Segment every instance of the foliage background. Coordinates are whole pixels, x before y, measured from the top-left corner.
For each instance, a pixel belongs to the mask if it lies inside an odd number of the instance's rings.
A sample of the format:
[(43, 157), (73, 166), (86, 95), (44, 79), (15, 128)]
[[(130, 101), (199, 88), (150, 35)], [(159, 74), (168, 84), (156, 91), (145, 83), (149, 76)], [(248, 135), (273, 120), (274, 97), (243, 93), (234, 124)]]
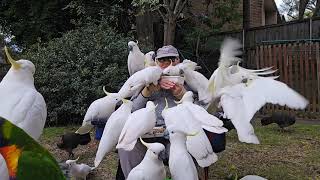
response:
[(127, 62), (127, 43), (130, 38), (126, 37), (122, 34), (115, 33), (114, 29), (105, 24), (96, 25), (94, 24), (89, 24), (83, 28), (71, 31), (65, 34), (60, 38), (54, 39), (46, 44), (36, 44), (29, 49), (24, 55), (27, 59), (31, 59), (36, 66), (35, 82), (38, 89), (45, 98), (48, 108), (48, 123), (60, 124), (60, 125), (72, 122), (80, 122), (91, 102), (104, 96), (101, 86), (106, 86), (106, 89), (111, 92), (116, 92), (126, 79), (127, 71), (126, 60)]

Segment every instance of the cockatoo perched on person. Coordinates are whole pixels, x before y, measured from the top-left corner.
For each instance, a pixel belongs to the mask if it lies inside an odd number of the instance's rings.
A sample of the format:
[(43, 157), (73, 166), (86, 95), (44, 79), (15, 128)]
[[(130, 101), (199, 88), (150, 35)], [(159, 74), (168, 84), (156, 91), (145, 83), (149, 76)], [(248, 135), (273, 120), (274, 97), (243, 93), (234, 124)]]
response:
[(235, 127), (237, 131), (238, 137), (241, 142), (259, 144), (259, 140), (254, 133), (254, 130), (250, 122), (256, 112), (267, 103), (278, 104), (282, 106), (287, 106), (294, 109), (304, 109), (308, 104), (308, 100), (290, 88), (285, 84), (279, 81), (266, 77), (259, 77), (253, 80), (248, 80), (248, 82), (226, 87), (217, 93), (217, 97), (220, 97), (220, 104), (223, 109), (225, 116), (231, 120)]
[(145, 57), (144, 53), (141, 52), (138, 46), (138, 41), (137, 43), (133, 41), (129, 41), (128, 44), (129, 53), (128, 58), (127, 64), (128, 66), (129, 75), (131, 76), (136, 72), (141, 70), (145, 68)]
[(134, 112), (130, 115), (129, 116), (123, 128), (118, 141), (118, 145), (116, 147), (117, 149), (121, 148), (127, 151), (129, 151), (133, 149), (135, 145), (138, 138), (148, 132), (149, 132), (155, 127), (156, 123), (156, 118), (155, 109), (156, 107), (152, 101), (148, 101), (145, 108), (140, 109)]
[(144, 142), (140, 137), (140, 140), (148, 149), (143, 160), (136, 167), (131, 170), (128, 176), (127, 180), (164, 180), (166, 177), (166, 171), (162, 160), (160, 154), (165, 152), (165, 147), (163, 144), (159, 143), (148, 143)]
[(171, 66), (169, 66), (163, 70), (163, 74), (171, 76), (179, 75), (184, 77), (186, 84), (190, 87), (192, 91), (197, 92), (199, 97), (199, 102), (202, 104), (208, 104), (212, 101), (212, 96), (208, 90), (209, 82), (207, 78), (204, 75), (194, 70), (198, 67), (196, 63), (189, 60), (184, 60), (183, 62), (175, 66), (169, 65)]
[[(22, 129), (17, 126), (8, 120), (0, 117), (0, 154), (4, 157), (5, 161), (0, 162), (1, 163), (7, 164), (6, 173), (8, 173), (10, 177), (3, 178), (5, 174), (0, 174), (1, 180), (15, 179), (19, 180), (20, 179), (35, 179), (58, 180), (66, 180), (55, 158), (35, 140), (27, 133)], [(1, 173), (4, 171), (0, 171)]]
[(121, 101), (121, 97), (116, 93), (110, 93), (106, 92), (104, 86), (103, 88), (104, 92), (108, 95), (104, 97), (96, 100), (92, 103), (91, 104), (88, 109), (83, 120), (82, 126), (75, 132), (79, 134), (84, 134), (89, 133), (94, 126), (92, 123), (93, 120), (104, 120), (108, 118), (115, 110), (115, 108), (118, 102)]
[(104, 129), (102, 137), (100, 141), (99, 145), (94, 162), (96, 168), (99, 165), (106, 153), (111, 152), (112, 148), (116, 146), (120, 135), (123, 128), (128, 118), (131, 113), (133, 102), (128, 100), (122, 99), (123, 103), (116, 111), (112, 113), (107, 122)]
[(79, 164), (75, 163), (77, 162), (79, 158), (75, 159), (77, 160), (67, 160), (66, 163), (69, 166), (70, 170), (71, 177), (76, 179), (80, 178), (81, 179), (86, 180), (87, 175), (93, 170), (95, 169), (95, 167), (91, 167), (88, 165), (83, 163)]
[(11, 67), (0, 83), (0, 97), (1, 101), (0, 106), (0, 116), (9, 119), (16, 125), (21, 128), (25, 131), (32, 137), (37, 141), (40, 136), (44, 127), (47, 115), (47, 110), (45, 101), (43, 97), (36, 89), (34, 85), (34, 79), (35, 67), (33, 63), (28, 60), (20, 59), (22, 60), (15, 61), (10, 55), (7, 48), (5, 46), (5, 51), (9, 61), (11, 63)]
[(179, 126), (175, 125), (172, 125), (167, 127), (168, 133), (169, 131), (170, 142), (170, 146), (169, 167), (172, 179), (177, 180), (197, 180), (198, 178), (198, 173), (192, 158), (188, 152), (187, 149), (186, 140), (187, 142), (187, 136), (193, 136), (195, 135), (189, 133)]
[(138, 93), (146, 86), (147, 86), (152, 83), (155, 85), (157, 85), (162, 73), (162, 69), (160, 67), (156, 66), (149, 66), (151, 67), (146, 67), (146, 68), (137, 72), (131, 76), (127, 80), (118, 92), (119, 96), (120, 96), (123, 98), (127, 98), (132, 96)]

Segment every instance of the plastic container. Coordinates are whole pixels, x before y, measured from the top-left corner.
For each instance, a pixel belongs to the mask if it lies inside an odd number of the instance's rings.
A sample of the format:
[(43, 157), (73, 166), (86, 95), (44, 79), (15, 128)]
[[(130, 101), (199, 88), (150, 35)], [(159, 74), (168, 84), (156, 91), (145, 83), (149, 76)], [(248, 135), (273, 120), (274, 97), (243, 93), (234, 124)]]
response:
[(164, 76), (160, 77), (163, 79), (167, 79), (175, 83), (180, 84), (184, 84), (184, 77), (178, 76)]

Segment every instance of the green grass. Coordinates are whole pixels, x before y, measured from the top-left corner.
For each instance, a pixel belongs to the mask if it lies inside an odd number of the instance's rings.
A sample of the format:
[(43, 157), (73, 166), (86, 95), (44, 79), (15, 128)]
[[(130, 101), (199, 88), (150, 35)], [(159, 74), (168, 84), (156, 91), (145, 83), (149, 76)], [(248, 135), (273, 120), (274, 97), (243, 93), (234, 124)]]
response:
[[(251, 174), (259, 175), (268, 179), (272, 179), (276, 180), (283, 179), (289, 180), (320, 179), (320, 125), (296, 124), (290, 127), (288, 131), (283, 132), (275, 125), (271, 125), (264, 127), (255, 124), (255, 131), (260, 140), (261, 144), (259, 145), (240, 143), (237, 138), (236, 132), (233, 130), (227, 134), (227, 146), (225, 151), (219, 154), (219, 160), (210, 167), (209, 175), (210, 179), (224, 179), (230, 175), (236, 173), (239, 177)], [(67, 153), (57, 149), (55, 144), (59, 141), (60, 135), (66, 132), (74, 131), (76, 127), (67, 126), (69, 127), (49, 128), (45, 128), (43, 137), (39, 141), (53, 153), (58, 160), (63, 161), (67, 159)], [(116, 169), (118, 159), (116, 153), (112, 152), (106, 157), (98, 168), (90, 175), (89, 179), (115, 179)], [(75, 152), (76, 157), (80, 156), (80, 162), (92, 165), (98, 145), (93, 142), (87, 146), (79, 146)]]

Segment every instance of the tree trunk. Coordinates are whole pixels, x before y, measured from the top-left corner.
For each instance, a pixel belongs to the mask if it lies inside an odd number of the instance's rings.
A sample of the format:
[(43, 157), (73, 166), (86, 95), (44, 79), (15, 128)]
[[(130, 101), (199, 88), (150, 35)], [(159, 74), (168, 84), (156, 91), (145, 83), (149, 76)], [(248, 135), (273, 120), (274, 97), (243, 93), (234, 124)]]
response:
[(320, 0), (317, 0), (315, 8), (313, 12), (313, 17), (319, 16), (318, 15), (320, 7)]
[(172, 45), (174, 44), (175, 36), (176, 23), (176, 19), (172, 17), (168, 19), (168, 22), (164, 22), (164, 40), (163, 45)]
[(308, 3), (308, 0), (300, 0), (299, 5), (299, 19), (303, 19), (304, 14), (306, 7)]

